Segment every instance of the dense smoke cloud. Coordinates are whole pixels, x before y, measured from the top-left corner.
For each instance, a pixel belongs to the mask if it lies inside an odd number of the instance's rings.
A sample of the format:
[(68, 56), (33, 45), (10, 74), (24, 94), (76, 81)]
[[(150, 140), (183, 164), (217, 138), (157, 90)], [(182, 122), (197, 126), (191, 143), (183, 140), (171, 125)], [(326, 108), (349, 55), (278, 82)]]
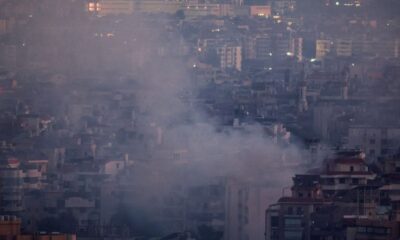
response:
[[(134, 55), (139, 58), (136, 62), (142, 62), (138, 75), (134, 76), (136, 83), (136, 103), (142, 114), (146, 116), (145, 120), (142, 124), (144, 128), (151, 128), (158, 134), (154, 157), (157, 161), (156, 168), (165, 169), (172, 166), (177, 168), (184, 167), (190, 173), (182, 182), (194, 184), (205, 183), (214, 177), (227, 176), (235, 176), (244, 181), (277, 188), (281, 188), (288, 185), (294, 170), (291, 166), (301, 163), (301, 154), (300, 149), (293, 145), (280, 146), (267, 136), (264, 126), (255, 124), (238, 129), (218, 127), (210, 117), (200, 108), (183, 99), (187, 95), (194, 98), (199, 90), (191, 78), (189, 64), (175, 57), (164, 57)], [(153, 40), (149, 42), (143, 41), (138, 37), (138, 49), (154, 49), (154, 46), (167, 45), (162, 36), (170, 36), (169, 41), (176, 42), (181, 40), (180, 36), (169, 34), (159, 28), (149, 25), (146, 29), (158, 29), (156, 33), (152, 31)], [(169, 154), (165, 154), (165, 149), (179, 154), (178, 159), (173, 157)], [(146, 36), (140, 32), (136, 32), (135, 36)], [(158, 44), (154, 39), (161, 39)], [(272, 194), (271, 199), (278, 197)]]

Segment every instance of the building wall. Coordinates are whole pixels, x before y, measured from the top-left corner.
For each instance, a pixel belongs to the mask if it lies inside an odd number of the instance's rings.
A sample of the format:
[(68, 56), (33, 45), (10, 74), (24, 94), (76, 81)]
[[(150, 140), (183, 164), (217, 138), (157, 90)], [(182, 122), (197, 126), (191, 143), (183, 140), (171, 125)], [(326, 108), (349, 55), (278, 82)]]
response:
[(4, 44), (0, 44), (0, 66), (2, 66), (9, 70), (15, 70), (17, 67), (17, 46), (15, 45)]
[(220, 65), (221, 69), (235, 69), (239, 71), (241, 71), (242, 57), (242, 48), (239, 46), (234, 46), (222, 45), (224, 46), (217, 47), (217, 53), (220, 59)]
[(246, 184), (242, 184), (231, 179), (226, 184), (226, 201), (225, 199), (226, 215), (224, 237), (225, 240), (259, 240), (264, 239), (265, 223), (265, 211), (270, 203), (270, 189), (264, 187), (250, 186)]
[(255, 41), (255, 47), (256, 59), (271, 59), (272, 57), (272, 51), (273, 53), (272, 45), (273, 45), (271, 37), (268, 35), (259, 35), (261, 36), (256, 36)]
[(351, 39), (333, 39), (321, 40), (323, 39), (316, 40), (316, 58), (320, 60), (325, 58), (329, 53), (334, 53), (334, 55), (341, 57), (352, 57), (350, 56), (359, 57), (370, 57), (393, 58), (398, 58), (399, 56), (400, 42), (398, 38), (390, 39), (389, 40), (383, 39), (365, 37), (363, 38), (356, 37)]
[(63, 234), (59, 233), (55, 234), (21, 234), (21, 220), (14, 216), (6, 216), (2, 215), (1, 217), (0, 215), (0, 238), (8, 240), (8, 239), (29, 240), (76, 240), (76, 235), (74, 234)]
[(322, 205), (322, 203), (318, 203), (311, 200), (307, 202), (284, 202), (275, 204), (270, 206), (266, 212), (265, 240), (307, 240), (311, 239), (310, 234), (311, 228), (310, 217), (317, 207)]
[(0, 35), (2, 35), (6, 33), (7, 31), (7, 20), (5, 19), (0, 19)]
[(381, 155), (386, 155), (395, 154), (400, 146), (399, 142), (400, 140), (400, 127), (385, 127), (359, 126), (350, 126), (348, 133), (348, 146), (352, 148), (359, 148), (366, 153), (367, 158), (372, 160)]
[(337, 56), (348, 57), (352, 56), (352, 42), (351, 40), (343, 39), (339, 39), (335, 41), (336, 54)]
[(255, 6), (250, 6), (250, 14), (251, 16), (266, 17), (270, 17), (271, 15), (271, 6), (267, 5), (253, 5)]
[(118, 161), (114, 160), (116, 161), (110, 161), (104, 164), (104, 174), (111, 175), (115, 175), (125, 167), (125, 162), (123, 161)]
[(23, 209), (22, 199), (23, 193), (23, 174), (22, 170), (17, 167), (13, 168), (8, 166), (0, 168), (0, 184), (1, 182), (0, 191), (0, 196), (2, 196), (0, 202), (0, 208), (1, 212), (14, 215), (18, 215)]
[(181, 2), (179, 1), (175, 1), (155, 0), (138, 0), (134, 1), (134, 11), (136, 12), (157, 13), (161, 13), (161, 12), (165, 13), (169, 13), (173, 14), (177, 11), (183, 7)]
[(21, 221), (14, 216), (0, 216), (0, 236), (16, 236), (20, 234), (20, 231)]
[(274, 12), (278, 13), (279, 15), (283, 15), (289, 12), (291, 12), (295, 10), (296, 6), (296, 0), (277, 0), (273, 2), (273, 8)]
[(330, 40), (326, 40), (318, 39), (320, 40), (316, 40), (316, 59), (320, 60), (324, 58), (331, 50), (332, 46), (332, 44)]
[(127, 0), (100, 0), (96, 1), (92, 1), (87, 4), (87, 11), (96, 13), (101, 16), (111, 15), (126, 14), (132, 14), (134, 9), (133, 6), (133, 1)]
[(218, 17), (227, 16), (233, 16), (234, 12), (232, 5), (228, 4), (201, 4), (195, 3), (197, 4), (191, 4), (189, 3), (184, 5), (183, 9), (186, 17), (193, 18), (193, 17), (214, 16), (220, 16)]
[(345, 172), (349, 172), (353, 171), (358, 172), (363, 172), (368, 170), (367, 166), (366, 166), (363, 164), (356, 164), (358, 163), (351, 164), (337, 163), (336, 165), (335, 163), (331, 170), (332, 171)]

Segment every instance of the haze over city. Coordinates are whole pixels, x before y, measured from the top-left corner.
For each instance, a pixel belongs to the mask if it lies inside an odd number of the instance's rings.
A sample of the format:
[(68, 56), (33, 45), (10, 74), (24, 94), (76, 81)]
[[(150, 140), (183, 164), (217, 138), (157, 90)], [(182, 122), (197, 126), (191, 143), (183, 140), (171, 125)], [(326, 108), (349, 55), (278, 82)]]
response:
[(0, 240), (74, 240), (365, 240), (400, 240), (400, 1), (396, 0), (0, 0)]

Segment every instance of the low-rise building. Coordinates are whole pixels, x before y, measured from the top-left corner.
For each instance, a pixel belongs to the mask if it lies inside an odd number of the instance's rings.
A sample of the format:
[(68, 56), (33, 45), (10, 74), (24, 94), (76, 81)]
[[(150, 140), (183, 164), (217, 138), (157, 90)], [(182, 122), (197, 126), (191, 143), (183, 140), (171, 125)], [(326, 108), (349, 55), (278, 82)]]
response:
[(284, 196), (280, 198), (276, 204), (271, 205), (266, 211), (265, 239), (270, 240), (296, 239), (300, 240), (305, 239), (311, 239), (311, 230), (310, 226), (312, 225), (311, 215), (322, 207), (328, 203), (323, 197), (319, 182), (320, 180), (318, 175), (296, 175), (293, 179), (294, 184), (291, 190), (291, 196)]
[(75, 234), (66, 234), (57, 232), (47, 233), (43, 232), (35, 233), (31, 233), (29, 234), (21, 232), (21, 220), (15, 216), (5, 215), (0, 215), (0, 238), (8, 240), (14, 239), (21, 240), (51, 240), (49, 239), (56, 240), (75, 240), (77, 239)]

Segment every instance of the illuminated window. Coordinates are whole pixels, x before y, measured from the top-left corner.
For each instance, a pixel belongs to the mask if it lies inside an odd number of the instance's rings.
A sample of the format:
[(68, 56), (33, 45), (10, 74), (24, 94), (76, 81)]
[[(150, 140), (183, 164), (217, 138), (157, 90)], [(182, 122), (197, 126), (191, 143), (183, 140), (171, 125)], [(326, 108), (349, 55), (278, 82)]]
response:
[(96, 6), (95, 3), (91, 2), (89, 3), (88, 4), (88, 9), (91, 13), (92, 12), (96, 10)]

